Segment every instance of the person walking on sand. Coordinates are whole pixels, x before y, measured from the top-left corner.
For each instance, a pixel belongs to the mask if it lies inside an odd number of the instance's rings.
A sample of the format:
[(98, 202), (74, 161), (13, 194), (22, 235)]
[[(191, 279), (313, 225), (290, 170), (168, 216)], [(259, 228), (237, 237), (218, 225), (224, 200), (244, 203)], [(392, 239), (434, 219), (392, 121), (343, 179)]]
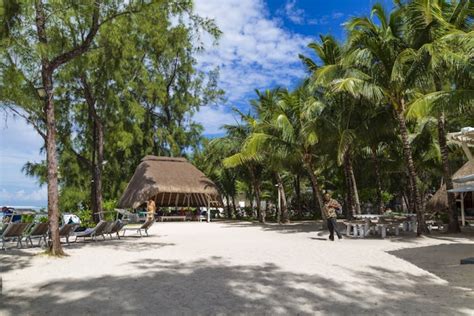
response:
[(327, 225), (330, 233), (329, 238), (332, 241), (334, 241), (334, 233), (335, 231), (337, 235), (340, 240), (342, 237), (337, 227), (337, 211), (341, 209), (341, 204), (340, 206), (339, 202), (334, 199), (332, 199), (330, 194), (329, 193), (325, 193), (323, 199), (324, 197), (324, 206), (323, 210), (327, 220)]
[(153, 199), (150, 198), (147, 203), (147, 220), (154, 220), (155, 217), (156, 205)]

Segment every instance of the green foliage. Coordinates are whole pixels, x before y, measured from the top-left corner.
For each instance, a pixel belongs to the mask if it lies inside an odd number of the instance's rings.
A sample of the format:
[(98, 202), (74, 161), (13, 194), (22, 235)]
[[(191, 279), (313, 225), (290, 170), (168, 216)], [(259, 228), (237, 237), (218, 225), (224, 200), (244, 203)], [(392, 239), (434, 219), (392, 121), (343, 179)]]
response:
[(81, 226), (83, 227), (92, 228), (96, 225), (93, 219), (92, 211), (90, 210), (81, 210), (75, 214), (79, 217), (79, 218), (81, 222)]
[(34, 219), (35, 219), (35, 215), (22, 215), (21, 218), (21, 222), (24, 223), (33, 223)]
[[(141, 158), (146, 155), (187, 156), (216, 183), (223, 197), (229, 201), (245, 198), (249, 202), (259, 198), (277, 204), (276, 180), (280, 178), (290, 207), (301, 217), (313, 210), (315, 201), (310, 201), (311, 180), (317, 182), (319, 191), (329, 189), (348, 199), (358, 197), (362, 202), (379, 198), (385, 203), (409, 195), (406, 162), (410, 155), (418, 172), (417, 187), (424, 192), (437, 187), (442, 174), (439, 117), (445, 116), (447, 132), (474, 125), (474, 80), (472, 66), (474, 47), (473, 19), (474, 5), (472, 1), (421, 0), (399, 1), (391, 13), (378, 3), (364, 16), (355, 16), (345, 23), (348, 34), (347, 40), (340, 44), (332, 35), (322, 35), (308, 46), (318, 58), (299, 56), (311, 74), (292, 92), (283, 88), (256, 92), (256, 98), (250, 101), (251, 109), (247, 114), (235, 109), (239, 124), (224, 126), (225, 136), (210, 140), (203, 138), (203, 127), (192, 119), (201, 107), (221, 103), (225, 94), (218, 86), (219, 68), (203, 73), (196, 66), (196, 54), (202, 50), (202, 33), (208, 33), (216, 41), (221, 33), (212, 20), (194, 15), (192, 1), (104, 2), (98, 12), (101, 25), (91, 43), (91, 50), (59, 68), (54, 74), (61, 211), (78, 213), (86, 226), (94, 226), (90, 209), (94, 208), (97, 174), (102, 180), (103, 211), (111, 212)], [(32, 2), (0, 1), (0, 106), (14, 115), (24, 117), (42, 136), (46, 130), (42, 99), (36, 88), (41, 85), (40, 67), (41, 57), (52, 58), (80, 43), (88, 31), (95, 2), (79, 5), (73, 1), (42, 1), (48, 14), (48, 44), (38, 43)], [(27, 163), (22, 170), (43, 184), (47, 183), (46, 161)], [(454, 169), (463, 161), (461, 149), (446, 148)], [(114, 213), (106, 213), (106, 219), (112, 219)]]
[[(219, 73), (218, 69), (202, 72), (197, 69), (195, 56), (202, 48), (201, 37), (206, 33), (216, 41), (221, 33), (213, 21), (194, 14), (192, 1), (154, 0), (150, 1), (130, 1), (125, 4), (115, 1), (102, 1), (98, 12), (99, 28), (90, 45), (92, 49), (57, 69), (54, 77), (60, 190), (59, 201), (61, 210), (71, 212), (95, 207), (91, 192), (97, 190), (93, 185), (93, 170), (99, 167), (103, 183), (102, 197), (106, 200), (118, 199), (136, 166), (144, 155), (186, 156), (190, 152), (198, 149), (202, 141), (203, 127), (192, 119), (201, 106), (209, 106), (221, 101), (224, 93), (217, 85)], [(79, 5), (73, 1), (41, 1), (48, 16), (47, 30), (48, 44), (38, 44), (36, 30), (34, 2), (1, 1), (0, 6), (0, 24), (9, 26), (0, 35), (0, 106), (15, 115), (26, 119), (41, 135), (45, 134), (45, 115), (43, 111), (43, 101), (36, 88), (41, 86), (41, 77), (37, 70), (41, 68), (41, 56), (47, 56), (51, 59), (81, 43), (88, 34), (96, 2)], [(26, 163), (22, 172), (38, 179), (40, 184), (47, 184), (46, 161)], [(99, 143), (98, 129), (103, 133), (103, 141)], [(99, 150), (104, 152), (99, 158)]]
[(117, 200), (113, 199), (108, 200), (104, 201), (103, 207), (104, 211), (109, 212), (113, 212), (117, 206)]

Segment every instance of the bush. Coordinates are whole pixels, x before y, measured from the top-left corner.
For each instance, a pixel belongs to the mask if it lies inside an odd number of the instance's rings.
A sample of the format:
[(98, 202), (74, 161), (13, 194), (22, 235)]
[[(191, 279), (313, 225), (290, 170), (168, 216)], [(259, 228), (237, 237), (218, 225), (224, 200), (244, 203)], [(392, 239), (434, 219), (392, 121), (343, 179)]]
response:
[(103, 210), (106, 212), (113, 212), (117, 206), (117, 201), (114, 199), (110, 200), (105, 200), (103, 203)]
[(21, 218), (21, 222), (24, 223), (33, 223), (35, 216), (36, 215), (22, 215)]
[(95, 223), (93, 219), (92, 212), (91, 210), (82, 210), (78, 212), (77, 215), (81, 221), (81, 226), (84, 227), (90, 228), (95, 227), (96, 224)]

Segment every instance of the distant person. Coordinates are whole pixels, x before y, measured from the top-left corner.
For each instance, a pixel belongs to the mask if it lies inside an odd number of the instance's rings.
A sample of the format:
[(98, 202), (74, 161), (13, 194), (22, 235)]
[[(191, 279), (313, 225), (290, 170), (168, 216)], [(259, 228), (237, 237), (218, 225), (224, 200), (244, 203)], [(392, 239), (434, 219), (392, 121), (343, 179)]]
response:
[(153, 199), (150, 198), (147, 203), (147, 220), (154, 220), (155, 216), (156, 209), (156, 205)]
[(323, 197), (324, 201), (324, 206), (323, 210), (327, 220), (327, 225), (330, 233), (329, 238), (332, 241), (334, 241), (334, 233), (335, 231), (339, 239), (343, 238), (337, 228), (337, 212), (341, 211), (341, 206), (339, 202), (334, 199), (332, 199), (330, 194), (329, 193), (325, 193)]

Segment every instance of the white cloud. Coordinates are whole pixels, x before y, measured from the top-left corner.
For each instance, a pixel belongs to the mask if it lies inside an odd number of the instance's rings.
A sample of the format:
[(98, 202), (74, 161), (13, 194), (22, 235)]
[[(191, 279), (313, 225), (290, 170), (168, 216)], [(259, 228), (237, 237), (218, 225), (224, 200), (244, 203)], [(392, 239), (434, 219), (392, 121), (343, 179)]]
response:
[(32, 178), (25, 176), (21, 170), (24, 165), (27, 161), (39, 162), (46, 158), (39, 152), (43, 144), (43, 140), (31, 126), (27, 125), (23, 119), (8, 116), (6, 121), (3, 116), (0, 126), (0, 205), (11, 205), (26, 202), (30, 202), (39, 206), (46, 206), (46, 187), (39, 188), (36, 180)]
[(43, 202), (47, 201), (47, 190), (46, 185), (40, 188), (35, 190), (31, 190), (25, 191), (27, 190), (22, 189), (15, 191), (10, 191), (4, 188), (0, 189), (0, 198), (1, 204), (8, 204), (20, 202)]
[(296, 7), (296, 0), (290, 0), (286, 2), (285, 7), (285, 12), (289, 20), (296, 24), (303, 24), (305, 19), (304, 14), (305, 16), (304, 10), (301, 9)]
[(221, 129), (222, 125), (227, 124), (235, 124), (238, 119), (230, 112), (228, 112), (224, 106), (209, 106), (207, 107), (202, 107), (198, 113), (194, 116), (194, 120), (198, 122), (203, 125), (208, 136), (213, 136), (218, 135), (224, 133)]
[(330, 23), (331, 21), (338, 20), (344, 17), (345, 15), (344, 13), (340, 12), (333, 12), (333, 13), (325, 15), (320, 16), (315, 18), (312, 18), (307, 20), (307, 24), (312, 25), (326, 25)]
[(311, 39), (307, 37), (284, 30), (276, 19), (271, 19), (268, 14), (268, 10), (262, 0), (232, 0), (228, 1), (212, 0), (197, 0), (195, 7), (196, 13), (205, 17), (213, 18), (223, 34), (216, 46), (208, 45), (207, 50), (203, 53), (197, 56), (200, 69), (209, 70), (219, 66), (220, 70), (220, 86), (226, 91), (226, 95), (231, 103), (239, 102), (246, 98), (254, 96), (254, 90), (283, 85), (290, 85), (304, 76), (304, 69), (297, 55), (304, 51)]

